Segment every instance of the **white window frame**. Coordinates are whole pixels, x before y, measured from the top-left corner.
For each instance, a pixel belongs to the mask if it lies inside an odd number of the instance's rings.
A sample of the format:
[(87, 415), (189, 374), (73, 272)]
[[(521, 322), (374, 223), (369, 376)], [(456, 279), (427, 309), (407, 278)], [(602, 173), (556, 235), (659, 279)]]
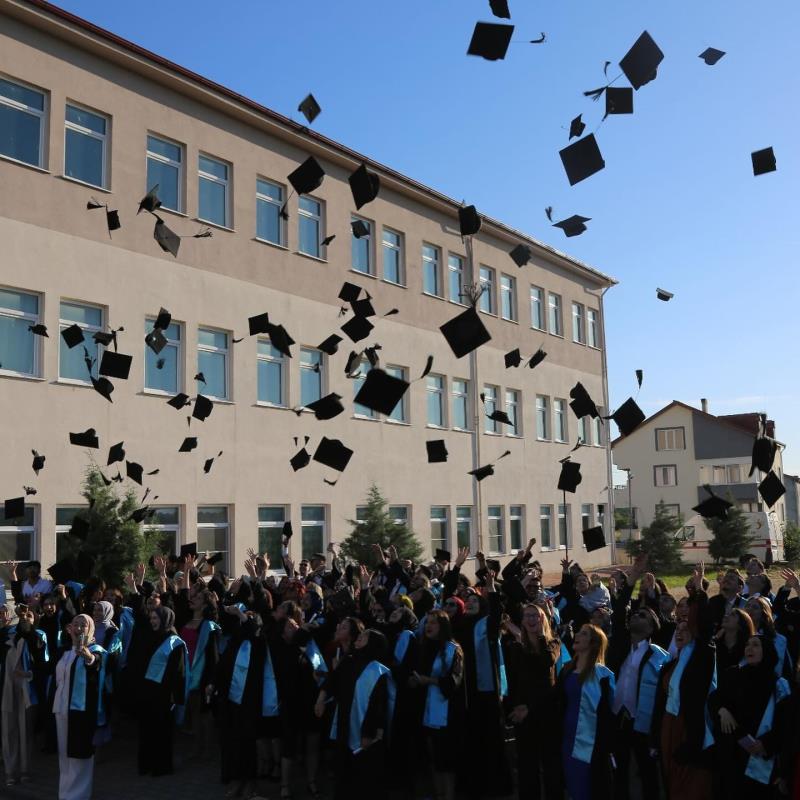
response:
[[(232, 229), (230, 186), (232, 165), (228, 162), (204, 152), (199, 152), (198, 155), (198, 219), (203, 222), (220, 227)], [(199, 215), (199, 208), (200, 180), (206, 180), (223, 186), (225, 191), (225, 219), (223, 223), (205, 219)], [(221, 165), (225, 167), (226, 171), (226, 178), (222, 179), (210, 173), (204, 172), (200, 166), (200, 157)]]
[[(525, 548), (526, 544), (525, 535), (525, 506), (520, 504), (509, 505), (508, 520), (508, 546), (509, 552), (515, 549), (518, 551)], [(512, 541), (513, 537), (512, 530), (514, 521), (519, 523), (519, 543), (516, 549)]]
[[(196, 530), (199, 535), (201, 531), (218, 530), (225, 530), (225, 536), (226, 550), (214, 550), (213, 553), (222, 553), (226, 572), (230, 573), (233, 565), (229, 560), (231, 553), (231, 507), (225, 504), (202, 504), (197, 506), (196, 523)], [(224, 508), (226, 513), (226, 523), (200, 523), (199, 518), (200, 510), (208, 508)], [(200, 546), (198, 536), (198, 552), (206, 550)]]
[[(441, 248), (435, 245), (423, 241), (421, 250), (422, 270), (422, 280), (423, 294), (433, 297), (443, 298), (442, 292), (441, 257)], [(435, 293), (430, 292), (425, 289), (425, 282), (426, 264), (433, 264), (436, 280)], [(430, 249), (434, 253), (434, 257), (431, 257), (426, 254), (426, 248)]]
[[(176, 348), (176, 367), (177, 371), (176, 380), (176, 388), (180, 392), (184, 384), (183, 377), (183, 368), (182, 341), (185, 336), (183, 324), (172, 319), (170, 325), (177, 325), (182, 338), (178, 340), (169, 338), (166, 331), (161, 331), (167, 342), (164, 349), (171, 347)], [(173, 393), (147, 386), (146, 367), (146, 357), (142, 365), (143, 373), (143, 384), (145, 392), (155, 394), (167, 396)], [(156, 320), (156, 317), (145, 317), (147, 329), (148, 325), (151, 330)]]
[(500, 409), (500, 387), (492, 384), (484, 384), (483, 390), (484, 396), (484, 433), (489, 434), (498, 434), (502, 436), (501, 423), (489, 418), (489, 415)]
[[(287, 397), (288, 395), (286, 359), (284, 355), (280, 353), (280, 357), (261, 353), (258, 347), (258, 343), (262, 342), (271, 345), (274, 350), (271, 340), (268, 336), (259, 336), (257, 342), (256, 350), (257, 358), (257, 371), (260, 362), (271, 363), (278, 363), (280, 370), (280, 402), (277, 404), (271, 402), (257, 397), (257, 404), (263, 406), (279, 408), (283, 408), (287, 406)], [(257, 392), (258, 395), (258, 373), (257, 376)]]
[[(8, 291), (30, 296), (36, 297), (38, 310), (35, 315), (28, 312), (20, 311), (0, 306), (0, 316), (4, 316), (22, 320), (33, 325), (38, 324), (42, 318), (42, 310), (43, 296), (39, 293), (27, 291), (11, 287), (3, 286), (2, 288)], [(30, 377), (40, 377), (41, 347), (40, 337), (36, 336), (34, 340), (32, 372), (22, 372), (9, 369), (4, 366), (0, 367), (0, 375)]]
[(592, 418), (592, 428), (593, 446), (598, 447), (605, 447), (604, 436), (603, 422), (600, 416), (596, 418)]
[[(375, 225), (373, 221), (359, 215), (351, 214), (351, 224), (355, 222), (359, 221), (365, 224), (369, 230), (368, 234), (357, 239), (351, 229), (351, 259), (350, 270), (358, 274), (375, 277), (376, 273), (376, 268), (373, 247)], [(352, 248), (355, 241), (362, 242), (366, 242), (367, 262), (367, 271), (356, 268), (352, 254)]]
[[(680, 451), (686, 449), (685, 442), (685, 428), (681, 426), (668, 428), (657, 428), (655, 432), (656, 440), (656, 451)], [(682, 446), (679, 446), (678, 439), (682, 439)]]
[[(410, 520), (411, 522), (411, 509), (410, 505), (398, 504), (388, 506), (388, 512), (393, 523), (399, 525), (404, 525), (411, 529)], [(404, 509), (404, 515), (402, 516), (396, 514), (397, 509)]]
[[(433, 555), (437, 547), (445, 550), (449, 549), (449, 533), (450, 510), (449, 506), (430, 506), (429, 521), (430, 525), (429, 534), (429, 538), (431, 550), (431, 555)], [(443, 538), (433, 539), (433, 526), (435, 522), (438, 527), (443, 521)], [(434, 509), (440, 510), (444, 510), (444, 517), (434, 517)]]
[(586, 335), (587, 345), (592, 348), (596, 349), (600, 349), (599, 324), (599, 313), (598, 309), (586, 308)]
[[(499, 310), (502, 319), (516, 322), (518, 318), (516, 298), (516, 279), (512, 276), (501, 273), (500, 280), (500, 297)], [(508, 298), (509, 306), (509, 315), (505, 315), (505, 298)]]
[[(486, 265), (480, 265), (479, 270), (479, 287), (482, 291), (479, 300), (478, 308), (481, 312), (496, 316), (495, 301), (495, 280), (496, 276), (495, 269)], [(488, 298), (488, 308), (484, 308), (484, 298)], [(487, 273), (486, 277), (483, 272)]]
[[(328, 507), (323, 504), (303, 504), (301, 507), (300, 524), (301, 528), (300, 557), (308, 559), (312, 553), (305, 554), (302, 552), (303, 548), (303, 528), (310, 527), (322, 527), (322, 552), (324, 552), (327, 545), (328, 537)], [(320, 508), (323, 510), (323, 515), (321, 520), (303, 520), (303, 511), (307, 509), (317, 509)]]
[[(221, 354), (224, 356), (225, 372), (225, 396), (221, 397), (209, 394), (205, 395), (213, 400), (231, 401), (233, 396), (232, 391), (231, 378), (230, 351), (231, 333), (225, 330), (203, 326), (198, 326), (197, 352), (198, 356), (197, 368), (200, 372), (199, 363), (199, 354), (202, 352)], [(224, 348), (201, 344), (199, 338), (201, 330), (216, 333), (221, 333), (225, 335), (227, 346)]]
[(547, 311), (548, 317), (548, 330), (551, 335), (557, 336), (563, 338), (564, 334), (563, 329), (563, 304), (561, 295), (553, 292), (548, 292), (548, 307)]
[[(409, 424), (408, 392), (405, 392), (398, 403), (400, 410), (400, 419), (394, 419), (390, 414), (383, 416), (386, 422), (392, 424)], [(402, 366), (391, 364), (387, 364), (384, 369), (390, 376), (399, 378), (407, 382), (409, 379), (409, 372), (408, 368)]]
[[(61, 298), (59, 302), (59, 335), (65, 329), (74, 325), (78, 325), (84, 333), (84, 337), (88, 333), (90, 338), (93, 333), (104, 330), (105, 318), (105, 308), (96, 304), (71, 299)], [(63, 303), (95, 309), (101, 311), (101, 322), (99, 326), (90, 325), (85, 323), (68, 320), (61, 318), (61, 306)], [(63, 340), (63, 337), (59, 336), (58, 382), (79, 385), (92, 385), (89, 377), (85, 380), (65, 377), (61, 375), (61, 347), (66, 346)], [(98, 363), (102, 355), (104, 349), (101, 344), (98, 344), (97, 351)]]
[(585, 315), (585, 305), (574, 301), (572, 303), (572, 326), (573, 342), (581, 344), (586, 344)]
[[(372, 367), (368, 359), (362, 358), (359, 364), (359, 377), (353, 380), (353, 398), (356, 396), (364, 384), (367, 374), (371, 371)], [(364, 406), (360, 407), (354, 401), (353, 406), (353, 417), (359, 419), (364, 419), (375, 420), (379, 419), (379, 412), (373, 409)]]
[[(553, 545), (554, 529), (554, 521), (553, 506), (549, 504), (541, 504), (539, 508), (539, 518), (540, 522), (539, 529), (539, 536), (541, 543), (541, 550), (548, 551), (555, 549)], [(548, 523), (547, 538), (547, 543), (545, 539), (542, 526), (542, 521), (546, 519)], [(542, 511), (546, 508), (546, 512)]]
[[(178, 185), (177, 190), (178, 208), (172, 209), (162, 203), (161, 207), (179, 213), (184, 213), (184, 208), (185, 204), (184, 199), (185, 192), (184, 187), (184, 166), (183, 161), (185, 157), (186, 150), (184, 145), (159, 134), (148, 132), (146, 135), (146, 163), (145, 176), (147, 173), (147, 161), (151, 159), (167, 165), (177, 169), (177, 179)], [(149, 138), (157, 139), (165, 143), (178, 148), (181, 155), (181, 161), (177, 162), (170, 158), (161, 154), (150, 151), (147, 142)], [(144, 191), (148, 192), (154, 187), (146, 186)]]
[(569, 442), (569, 436), (567, 410), (567, 400), (560, 398), (553, 398), (553, 414), (554, 418), (553, 431), (553, 441), (561, 443)]
[[(404, 254), (405, 250), (404, 245), (404, 237), (402, 233), (394, 229), (387, 226), (383, 226), (381, 240), (382, 244), (381, 257), (382, 279), (385, 281), (394, 285), (402, 286), (406, 285), (405, 275)], [(398, 281), (387, 278), (385, 266), (385, 254), (387, 250), (397, 254), (398, 274)], [(398, 238), (396, 243), (386, 240), (387, 233)]]
[(174, 524), (153, 523), (154, 517), (150, 517), (145, 524), (145, 529), (157, 531), (160, 534), (171, 534), (173, 538), (173, 547), (170, 552), (178, 554), (180, 547), (181, 519), (181, 505), (162, 505), (157, 506), (153, 506), (152, 510), (157, 511), (162, 508), (176, 509), (178, 522)]
[[(322, 241), (326, 238), (325, 233), (325, 206), (324, 201), (311, 195), (301, 195), (298, 199), (298, 225), (297, 232), (298, 236), (297, 241), (298, 253), (314, 258), (323, 260), (323, 248)], [(301, 217), (317, 222), (317, 234), (316, 253), (309, 253), (301, 249), (302, 243), (302, 238), (300, 234)], [(303, 198), (317, 204), (318, 208), (317, 214), (303, 208), (299, 201)]]
[(522, 394), (520, 390), (505, 388), (505, 409), (507, 416), (515, 423), (511, 426), (507, 426), (505, 433), (507, 435), (519, 438), (523, 436), (521, 411), (522, 405)]
[(654, 473), (654, 487), (673, 487), (678, 485), (677, 476), (677, 465), (673, 464), (667, 464), (665, 465), (656, 465), (653, 467)]
[[(73, 524), (62, 524), (58, 523), (58, 511), (64, 509), (74, 509), (76, 517), (80, 511), (89, 510), (89, 505), (79, 505), (59, 504), (56, 508), (55, 541), (57, 559), (58, 557), (58, 548), (59, 538), (70, 533)], [(0, 598), (1, 601), (5, 598)]]
[[(64, 135), (64, 177), (77, 182), (103, 189), (108, 189), (108, 145), (111, 120), (108, 115), (78, 103), (69, 100), (65, 102)], [(81, 179), (66, 175), (67, 129), (101, 142), (102, 146), (102, 160), (101, 185), (95, 185)], [(70, 107), (103, 119), (105, 123), (105, 133), (101, 134), (66, 119), (67, 110)]]
[(743, 469), (741, 464), (733, 464), (731, 465), (727, 465), (726, 472), (727, 484), (737, 484), (742, 482)]
[[(711, 477), (712, 475), (711, 484), (714, 485), (724, 485), (727, 480), (727, 473), (725, 465), (713, 465), (711, 468)], [(721, 476), (721, 480), (717, 479)]]
[(0, 73), (0, 78), (22, 88), (36, 93), (42, 96), (42, 110), (36, 109), (25, 104), (0, 95), (0, 104), (35, 117), (39, 118), (39, 148), (37, 164), (33, 165), (5, 154), (0, 154), (0, 158), (8, 160), (12, 162), (29, 166), (34, 166), (41, 169), (45, 169), (44, 155), (45, 151), (45, 122), (48, 113), (49, 99), (48, 93), (41, 89), (25, 82)]
[[(491, 555), (506, 553), (505, 536), (505, 508), (501, 505), (487, 505), (487, 544)], [(499, 530), (499, 541), (500, 547), (493, 549), (492, 542), (493, 537), (491, 533), (491, 525), (492, 521), (497, 521)], [(491, 512), (494, 509), (499, 509), (499, 514)]]
[[(465, 280), (465, 258), (456, 253), (448, 252), (447, 265), (447, 283), (448, 299), (452, 302), (461, 305), (466, 305), (464, 296)], [(454, 274), (457, 278), (459, 291), (453, 297), (452, 288), (452, 281)]]
[[(459, 525), (463, 523), (467, 523), (469, 532), (469, 540), (466, 545), (472, 550), (474, 546), (474, 507), (467, 505), (457, 505), (455, 513), (455, 544), (457, 549), (463, 546), (459, 539)], [(466, 514), (462, 513), (466, 509)]]
[(593, 504), (582, 503), (581, 506), (581, 520), (582, 532), (593, 527), (595, 517)]
[(551, 430), (552, 424), (550, 417), (550, 396), (536, 395), (536, 430), (537, 440), (542, 441), (550, 441), (552, 432)]
[[(453, 408), (451, 409), (453, 425), (453, 430), (466, 431), (471, 431), (470, 408), (470, 380), (461, 378), (451, 378), (451, 397)], [(455, 410), (456, 404), (462, 402), (464, 405), (464, 419), (466, 427), (460, 427), (455, 424), (456, 418)], [(464, 391), (456, 390), (456, 383), (464, 383)]]
[[(260, 550), (260, 534), (262, 530), (278, 530), (282, 533), (285, 523), (289, 520), (290, 514), (290, 506), (283, 504), (259, 504), (257, 511), (257, 539)], [(280, 509), (282, 513), (282, 519), (279, 521), (263, 521), (258, 517), (258, 513), (262, 508), (269, 509)], [(279, 563), (275, 564), (270, 561), (270, 571), (276, 574), (286, 575), (282, 559)]]
[[(285, 201), (285, 188), (282, 184), (257, 174), (256, 179), (256, 214), (258, 214), (258, 203), (264, 203), (272, 207), (276, 207), (278, 212), (279, 242), (273, 242), (258, 236), (258, 226), (257, 221), (258, 217), (256, 215), (256, 239), (261, 242), (281, 247), (286, 247), (287, 237), (286, 220), (281, 213)], [(277, 201), (268, 195), (264, 194), (259, 191), (259, 183), (265, 183), (277, 188), (280, 192), (280, 201)]]
[[(426, 423), (427, 427), (439, 429), (443, 429), (447, 428), (448, 414), (446, 399), (447, 382), (445, 376), (437, 373), (430, 373), (426, 378), (440, 379), (441, 383), (435, 387), (431, 387), (430, 381), (426, 379)], [(438, 396), (441, 413), (441, 424), (432, 422), (429, 417), (429, 395), (434, 394)]]
[[(571, 509), (570, 504), (559, 503), (556, 508), (556, 533), (558, 541), (558, 549), (567, 549), (571, 543)], [(561, 542), (561, 524), (562, 518), (564, 521), (564, 543)]]
[(591, 432), (590, 417), (585, 416), (578, 419), (578, 435), (583, 445), (591, 445), (592, 441)]
[[(530, 285), (530, 302), (531, 328), (537, 330), (547, 331), (548, 320), (547, 317), (548, 311), (545, 290), (541, 287), (534, 285)], [(538, 306), (540, 325), (536, 325), (536, 317), (535, 310)]]
[[(300, 391), (300, 404), (303, 405), (302, 392), (302, 382), (303, 370), (314, 372), (319, 375), (319, 383), (320, 387), (318, 400), (325, 396), (326, 392), (325, 371), (326, 362), (324, 353), (317, 348), (313, 347), (301, 347), (299, 360), (300, 376), (299, 393)], [(318, 369), (314, 369), (315, 365), (303, 363), (303, 355), (305, 352), (318, 354), (319, 358)]]

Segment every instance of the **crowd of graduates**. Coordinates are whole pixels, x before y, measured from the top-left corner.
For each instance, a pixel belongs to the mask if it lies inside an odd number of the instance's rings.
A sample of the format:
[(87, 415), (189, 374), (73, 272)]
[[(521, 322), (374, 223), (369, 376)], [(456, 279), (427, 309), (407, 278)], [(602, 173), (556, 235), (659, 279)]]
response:
[(155, 776), (171, 774), (176, 729), (189, 731), (195, 754), (209, 756), (218, 749), (224, 796), (330, 796), (349, 800), (366, 789), (401, 798), (507, 797), (585, 800), (637, 797), (687, 800), (800, 797), (800, 741), (795, 689), (800, 623), (800, 579), (787, 568), (777, 592), (758, 558), (718, 574), (715, 594), (699, 565), (679, 602), (648, 568), (646, 555), (603, 580), (565, 559), (559, 585), (544, 587), (541, 565), (531, 557), (534, 540), (504, 567), (477, 552), (469, 577), (463, 568), (470, 552), (438, 553), (433, 563), (416, 565), (376, 546), (371, 564), (344, 564), (333, 546), (296, 566), (286, 555), (277, 574), (266, 557), (251, 551), (242, 576), (231, 581), (203, 556), (154, 557), (152, 582), (143, 564), (118, 587), (98, 579), (54, 584), (40, 575), (40, 564), (9, 565), (14, 605), (0, 606), (2, 752), (8, 786), (29, 779), (41, 749), (59, 754), (59, 800), (91, 798), (95, 753), (109, 742), (122, 720), (138, 720), (138, 772)]

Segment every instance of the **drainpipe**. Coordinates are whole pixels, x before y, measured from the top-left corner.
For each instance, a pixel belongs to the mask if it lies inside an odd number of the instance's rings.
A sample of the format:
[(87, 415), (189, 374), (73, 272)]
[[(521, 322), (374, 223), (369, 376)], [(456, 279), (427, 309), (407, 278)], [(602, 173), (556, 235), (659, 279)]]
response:
[[(473, 350), (469, 355), (469, 379), (472, 389), (470, 401), (472, 406), (471, 410), (473, 415), (472, 448), (472, 469), (477, 469), (481, 464), (481, 429), (482, 417), (481, 406), (479, 397), (480, 391), (477, 350)], [(475, 519), (477, 551), (489, 552), (484, 547), (483, 535), (482, 490), (481, 483), (473, 475), (472, 486), (473, 505), (475, 509)], [(473, 242), (471, 237), (466, 237), (465, 246), (467, 254), (465, 284), (475, 284), (473, 258)]]
[[(611, 560), (613, 564), (617, 563), (616, 545), (614, 523), (614, 510), (613, 472), (610, 442), (611, 438), (607, 430), (605, 443), (608, 495), (606, 525), (610, 532), (610, 550)], [(610, 404), (608, 386), (608, 373), (606, 347), (604, 307), (603, 301), (605, 292), (612, 287), (606, 287), (600, 292), (599, 299), (600, 331), (602, 345), (601, 350), (603, 402), (607, 415), (610, 411)], [(610, 429), (610, 421), (607, 422)], [(631, 508), (629, 514), (633, 513)]]

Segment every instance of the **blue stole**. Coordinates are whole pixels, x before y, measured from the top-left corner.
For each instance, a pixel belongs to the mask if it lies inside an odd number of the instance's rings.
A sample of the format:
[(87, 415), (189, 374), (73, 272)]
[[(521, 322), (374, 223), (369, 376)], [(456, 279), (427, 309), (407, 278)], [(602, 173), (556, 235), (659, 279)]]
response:
[[(789, 683), (783, 678), (779, 678), (776, 682), (775, 688), (769, 699), (757, 731), (755, 738), (759, 738), (771, 730), (774, 720), (774, 715), (776, 704), (790, 695)], [(760, 783), (769, 785), (774, 766), (774, 757), (764, 758), (753, 755), (748, 760), (745, 775)]]
[(234, 664), (231, 683), (228, 694), (228, 699), (239, 706), (241, 703), (250, 661), (251, 643), (248, 639), (241, 642)]
[[(615, 688), (615, 681), (613, 672), (601, 664), (596, 664), (593, 673), (582, 685), (578, 721), (572, 753), (572, 757), (587, 764), (591, 762), (594, 749), (597, 730), (597, 712), (602, 695), (600, 680), (608, 678), (612, 696)], [(577, 679), (579, 674), (575, 673)]]
[(555, 665), (556, 671), (556, 675), (560, 674), (564, 666), (571, 660), (571, 656), (565, 644), (561, 641), (559, 656)]
[(310, 664), (315, 675), (315, 679), (318, 685), (321, 685), (325, 680), (322, 675), (317, 675), (317, 673), (328, 673), (328, 667), (316, 642), (312, 638), (305, 647), (305, 656)]
[(787, 644), (786, 637), (779, 633), (775, 633), (775, 638), (773, 643), (777, 654), (777, 661), (775, 669), (776, 676), (780, 678), (783, 674), (786, 662)]
[(695, 649), (695, 639), (688, 644), (679, 652), (677, 663), (670, 678), (667, 695), (666, 706), (666, 712), (674, 716), (678, 716), (680, 709), (680, 686), (682, 675), (689, 660)]
[[(448, 721), (449, 701), (442, 692), (437, 684), (432, 684), (427, 689), (423, 720), (423, 727), (438, 729), (446, 727)], [(456, 651), (456, 646), (454, 642), (448, 640), (434, 660), (431, 673), (432, 678), (446, 677), (451, 671)]]
[[(243, 695), (249, 670), (252, 644), (249, 640), (243, 640), (240, 645), (234, 665), (231, 683), (228, 693), (228, 699), (238, 705), (242, 705)], [(274, 717), (279, 715), (279, 704), (276, 681), (269, 646), (265, 645), (266, 655), (262, 681), (262, 717)]]
[(417, 629), (416, 634), (418, 638), (422, 638), (424, 635), (425, 626), (427, 618), (427, 614), (425, 614), (419, 622)]
[[(33, 663), (27, 642), (24, 642), (21, 657), (22, 669), (27, 672), (32, 672)], [(33, 677), (27, 684), (27, 689), (30, 705), (37, 705), (39, 700)], [(44, 662), (49, 661), (49, 657), (46, 633), (40, 629), (34, 628), (34, 632), (44, 643)], [(9, 630), (8, 638), (12, 639), (16, 632), (16, 626), (12, 626)]]
[[(476, 624), (473, 632), (475, 656), (477, 690), (487, 692), (495, 692), (495, 680), (488, 636), (488, 617), (484, 616)], [(505, 697), (507, 693), (507, 686), (506, 673), (502, 648), (498, 639), (496, 645), (497, 649), (500, 697)]]
[(280, 708), (277, 688), (277, 684), (274, 672), (269, 645), (265, 645), (266, 655), (264, 669), (262, 680), (262, 717), (273, 717), (278, 716)]
[(204, 620), (201, 624), (199, 629), (198, 638), (193, 661), (191, 665), (189, 681), (189, 691), (199, 689), (205, 664), (205, 653), (211, 633), (220, 630), (220, 626), (215, 622), (210, 620)]
[[(387, 679), (388, 701), (387, 718), (384, 728), (384, 735), (388, 736), (393, 715), (396, 691), (390, 670), (378, 661), (372, 661), (365, 668), (357, 679), (351, 708), (348, 741), (348, 747), (354, 754), (361, 751), (361, 730), (366, 714), (373, 689), (381, 676), (386, 675)], [(334, 715), (331, 733), (331, 739), (336, 739), (338, 727), (338, 707)]]
[[(75, 658), (74, 674), (70, 694), (69, 711), (86, 711), (87, 673), (83, 656), (79, 655)], [(105, 724), (105, 711), (103, 701), (103, 691), (105, 679), (107, 653), (104, 648), (94, 642), (87, 648), (101, 661), (100, 666), (98, 682), (97, 725), (101, 726)]]
[(121, 646), (121, 651), (118, 663), (120, 668), (123, 668), (127, 664), (128, 651), (134, 627), (134, 618), (132, 609), (128, 607), (123, 607), (120, 614), (119, 626)]
[[(183, 649), (185, 683), (185, 695), (188, 695), (188, 684), (189, 676), (188, 653), (185, 643), (178, 635), (169, 635), (151, 657), (144, 679), (162, 684), (169, 658), (174, 650), (179, 648)], [(176, 720), (180, 725), (184, 719), (185, 706), (176, 706)]]
[(402, 630), (399, 635), (394, 650), (394, 658), (397, 664), (401, 664), (408, 650), (409, 644), (414, 634), (411, 630)]
[(641, 733), (649, 733), (655, 704), (657, 688), (661, 670), (665, 664), (669, 662), (671, 658), (668, 652), (653, 643), (649, 644), (650, 656), (643, 667), (638, 689), (637, 708), (633, 726), (634, 731)]

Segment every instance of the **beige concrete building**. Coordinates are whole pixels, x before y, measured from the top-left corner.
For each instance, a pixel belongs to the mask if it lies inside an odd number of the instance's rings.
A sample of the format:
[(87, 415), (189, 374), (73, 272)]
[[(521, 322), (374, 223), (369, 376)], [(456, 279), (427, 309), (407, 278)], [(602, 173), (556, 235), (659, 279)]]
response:
[[(615, 486), (616, 508), (629, 508), (629, 488), (635, 522), (634, 537), (653, 520), (657, 503), (664, 502), (675, 515), (682, 515), (684, 525), (677, 535), (683, 540), (684, 561), (695, 562), (709, 559), (708, 544), (711, 534), (702, 517), (691, 509), (709, 496), (702, 486), (708, 484), (716, 494), (726, 499), (730, 496), (745, 513), (753, 539), (750, 551), (763, 558), (769, 548), (775, 561), (783, 558), (783, 531), (786, 520), (785, 495), (770, 510), (763, 502), (757, 487), (766, 475), (757, 470), (749, 477), (753, 441), (758, 431), (759, 417), (757, 413), (726, 415), (714, 415), (708, 412), (707, 400), (702, 400), (700, 410), (676, 400), (648, 418), (631, 435), (612, 441), (614, 464), (620, 470), (630, 470), (630, 484)], [(780, 442), (772, 471), (783, 481), (782, 453), (785, 446)], [(775, 423), (768, 420), (767, 434), (775, 438)], [(618, 541), (629, 539), (628, 528), (618, 532)]]
[[(159, 507), (157, 520), (168, 540), (224, 552), (228, 568), (238, 573), (249, 546), (276, 553), (284, 520), (293, 523), (292, 556), (297, 559), (345, 537), (372, 481), (388, 496), (394, 517), (407, 520), (428, 550), (465, 544), (507, 557), (534, 535), (537, 555), (548, 569), (557, 569), (565, 545), (590, 565), (610, 562), (608, 548), (585, 557), (580, 528), (609, 521), (610, 451), (600, 426), (580, 425), (566, 404), (577, 380), (607, 407), (603, 295), (613, 279), (488, 217), (470, 245), (459, 236), (456, 202), (294, 122), (43, 2), (0, 1), (0, 239), (0, 402), (4, 447), (0, 478), (4, 498), (18, 496), (24, 483), (38, 488), (23, 519), (6, 521), (0, 532), (0, 559), (38, 557), (47, 565), (56, 558), (58, 535), (70, 526), (90, 452), (68, 444), (68, 433), (96, 428), (101, 447), (93, 455), (104, 468), (108, 447), (123, 440), (128, 458), (159, 474), (145, 478)], [(433, 373), (412, 386), (389, 418), (352, 405), (357, 384), (343, 373), (351, 343), (342, 332), (338, 294), (344, 280), (368, 290), (377, 309), (372, 334), (357, 347), (381, 343), (381, 365), (414, 380), (432, 354)], [(110, 404), (88, 384), (81, 346), (70, 351), (58, 332), (75, 323), (90, 333), (120, 327), (119, 351), (134, 356), (129, 380), (117, 380)], [(470, 283), (486, 285), (479, 309), (493, 340), (473, 355), (456, 360), (438, 327), (461, 311), (459, 292)], [(307, 434), (313, 449), (322, 435), (340, 439), (356, 453), (334, 487), (335, 473), (315, 462), (296, 474), (288, 463)], [(208, 226), (212, 238), (183, 238), (177, 258), (161, 251), (153, 236), (154, 217), (137, 211), (139, 199), (156, 182), (164, 205), (158, 213), (170, 228), (187, 237)], [(556, 488), (559, 465), (580, 435), (588, 445), (575, 454), (583, 469), (583, 482), (564, 508)], [(265, 311), (296, 340), (287, 359), (263, 337), (248, 336), (247, 318)], [(347, 177), (362, 161), (381, 178), (380, 196), (356, 213)], [(311, 198), (291, 194), (286, 176), (312, 154), (327, 174)], [(187, 428), (187, 410), (177, 411), (165, 403), (174, 393), (199, 391), (215, 400), (212, 416)], [(344, 397), (346, 412), (325, 423), (291, 410), (331, 391)], [(143, 337), (162, 305), (173, 314), (166, 348), (158, 357), (146, 348)], [(525, 357), (544, 347), (548, 358), (535, 369), (504, 369), (503, 354), (519, 346)], [(517, 422), (513, 428), (485, 421), (478, 398), (480, 392)], [(91, 197), (118, 210), (122, 227), (108, 235), (103, 210), (85, 210)], [(447, 464), (427, 464), (425, 441), (444, 438), (450, 455)], [(496, 459), (511, 450), (485, 482), (475, 482), (466, 472)], [(508, 252), (522, 242), (532, 249), (531, 263), (518, 269)], [(333, 332), (344, 337), (337, 354), (326, 356), (317, 347)], [(48, 458), (38, 478), (30, 468), (32, 447)], [(354, 240), (350, 222), (357, 218), (369, 225), (370, 236)], [(195, 452), (177, 452), (186, 435), (199, 438)], [(50, 338), (33, 336), (28, 325), (46, 324)], [(203, 461), (221, 452), (208, 475)]]

